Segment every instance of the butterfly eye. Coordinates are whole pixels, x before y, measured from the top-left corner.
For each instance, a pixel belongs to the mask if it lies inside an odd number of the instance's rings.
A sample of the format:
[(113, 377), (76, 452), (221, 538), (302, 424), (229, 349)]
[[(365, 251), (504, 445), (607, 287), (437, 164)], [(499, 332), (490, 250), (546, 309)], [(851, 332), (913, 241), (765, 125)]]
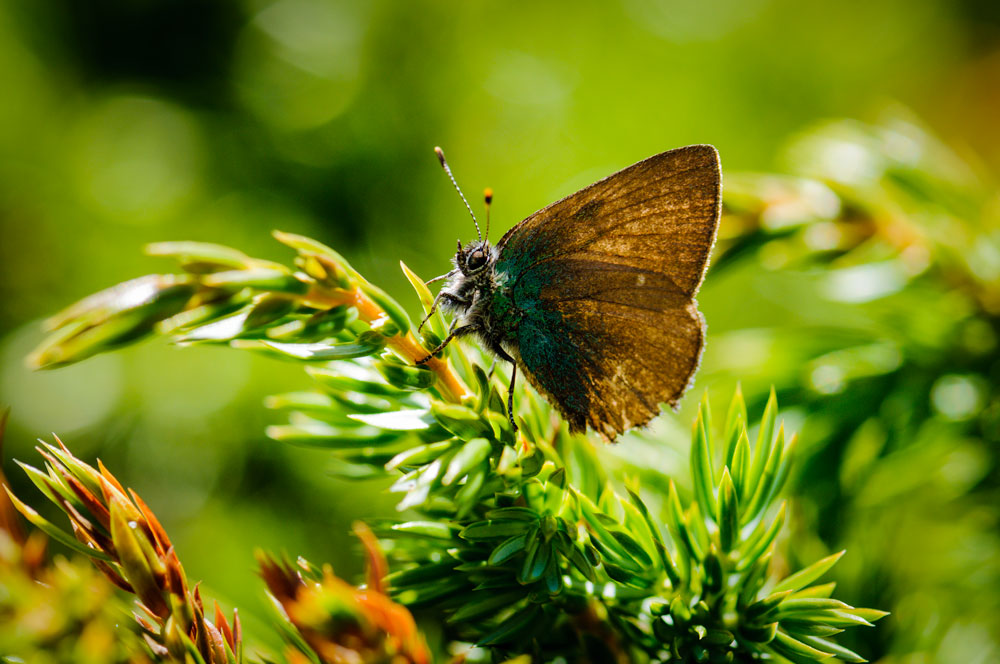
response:
[(481, 250), (478, 249), (469, 255), (467, 263), (470, 270), (479, 270), (486, 262), (486, 254)]

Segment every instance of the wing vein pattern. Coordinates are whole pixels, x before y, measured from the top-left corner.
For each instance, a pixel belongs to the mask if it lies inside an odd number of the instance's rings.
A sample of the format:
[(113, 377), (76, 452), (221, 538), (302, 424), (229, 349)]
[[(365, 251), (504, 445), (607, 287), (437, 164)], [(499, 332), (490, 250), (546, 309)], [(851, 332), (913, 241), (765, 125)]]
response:
[(721, 205), (721, 176), (717, 151), (709, 145), (696, 145), (669, 151), (641, 161), (539, 211), (513, 228), (500, 240), (497, 273), (510, 294), (502, 314), (516, 317), (508, 341), (529, 381), (557, 406), (574, 431), (589, 426), (610, 440), (633, 426), (645, 424), (658, 413), (661, 402), (675, 407), (697, 368), (704, 342), (704, 322), (694, 298), (702, 280), (715, 237)]

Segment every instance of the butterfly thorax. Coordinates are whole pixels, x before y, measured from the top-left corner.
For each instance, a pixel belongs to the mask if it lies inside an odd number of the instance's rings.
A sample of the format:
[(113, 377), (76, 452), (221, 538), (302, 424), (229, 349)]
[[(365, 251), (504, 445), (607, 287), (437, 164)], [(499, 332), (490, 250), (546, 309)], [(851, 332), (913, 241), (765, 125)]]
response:
[(515, 337), (517, 316), (511, 300), (506, 274), (497, 271), (496, 266), (499, 255), (498, 249), (485, 241), (473, 241), (457, 252), (453, 260), (456, 269), (442, 290), (449, 295), (441, 300), (445, 309), (456, 314), (458, 327), (469, 327), (481, 340), (488, 349), (498, 354), (498, 349), (511, 346)]

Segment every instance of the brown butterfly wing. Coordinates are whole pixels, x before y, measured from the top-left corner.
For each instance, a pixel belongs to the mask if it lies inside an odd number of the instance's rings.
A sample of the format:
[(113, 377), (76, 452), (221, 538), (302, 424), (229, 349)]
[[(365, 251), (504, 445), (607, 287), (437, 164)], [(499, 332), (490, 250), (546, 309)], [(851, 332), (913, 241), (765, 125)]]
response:
[(588, 425), (610, 439), (655, 417), (662, 402), (675, 406), (688, 385), (699, 362), (704, 338), (704, 323), (693, 298), (703, 278), (718, 223), (721, 201), (721, 177), (717, 151), (712, 146), (696, 145), (669, 151), (639, 162), (531, 215), (501, 238), (497, 270), (508, 282), (513, 304), (522, 316), (515, 335), (520, 363), (530, 382), (556, 405), (575, 431)]

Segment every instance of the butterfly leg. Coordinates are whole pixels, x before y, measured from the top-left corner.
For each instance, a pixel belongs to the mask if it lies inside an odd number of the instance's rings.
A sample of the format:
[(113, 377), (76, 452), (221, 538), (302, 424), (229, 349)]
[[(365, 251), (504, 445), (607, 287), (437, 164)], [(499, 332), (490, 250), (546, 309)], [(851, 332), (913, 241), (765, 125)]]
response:
[(447, 279), (455, 275), (459, 270), (456, 268), (445, 274), (431, 279), (425, 282), (425, 285), (429, 285), (436, 282)]
[[(444, 291), (440, 291), (434, 299), (431, 308), (423, 319), (418, 327), (418, 333), (435, 312), (439, 303), (444, 296)], [(434, 278), (426, 282), (425, 285), (429, 285), (438, 281), (448, 279), (458, 272), (458, 268), (456, 268), (447, 273)]]
[(418, 365), (426, 363), (447, 346), (453, 339), (470, 333), (475, 329), (475, 325), (468, 325), (457, 328), (458, 318), (451, 325), (448, 336), (435, 348), (425, 357), (417, 361)]
[(435, 297), (432, 303), (431, 307), (417, 328), (417, 332), (419, 333), (430, 318), (434, 314), (437, 309), (438, 305), (442, 298), (443, 291), (440, 291)]
[[(518, 428), (514, 420), (513, 398), (517, 372), (517, 365), (514, 359), (498, 344), (491, 348), (498, 358), (502, 359), (510, 363), (511, 367), (511, 377), (508, 389), (508, 398), (507, 402), (508, 414), (508, 418), (514, 432), (518, 432)], [(492, 374), (496, 359), (493, 366), (490, 370), (490, 376)]]
[(516, 383), (517, 367), (516, 363), (512, 363), (511, 380), (508, 389), (508, 416), (513, 432), (517, 432), (518, 428), (514, 420), (513, 400), (515, 381)]
[(418, 334), (429, 319), (435, 313), (438, 301), (436, 297), (431, 308), (422, 320), (418, 326), (417, 330)]
[(445, 290), (441, 290), (434, 299), (430, 309), (419, 325), (417, 331), (419, 333), (428, 320), (435, 312), (440, 302), (444, 301), (450, 304), (455, 304), (465, 306), (470, 305), (469, 301), (458, 297), (450, 293)]

